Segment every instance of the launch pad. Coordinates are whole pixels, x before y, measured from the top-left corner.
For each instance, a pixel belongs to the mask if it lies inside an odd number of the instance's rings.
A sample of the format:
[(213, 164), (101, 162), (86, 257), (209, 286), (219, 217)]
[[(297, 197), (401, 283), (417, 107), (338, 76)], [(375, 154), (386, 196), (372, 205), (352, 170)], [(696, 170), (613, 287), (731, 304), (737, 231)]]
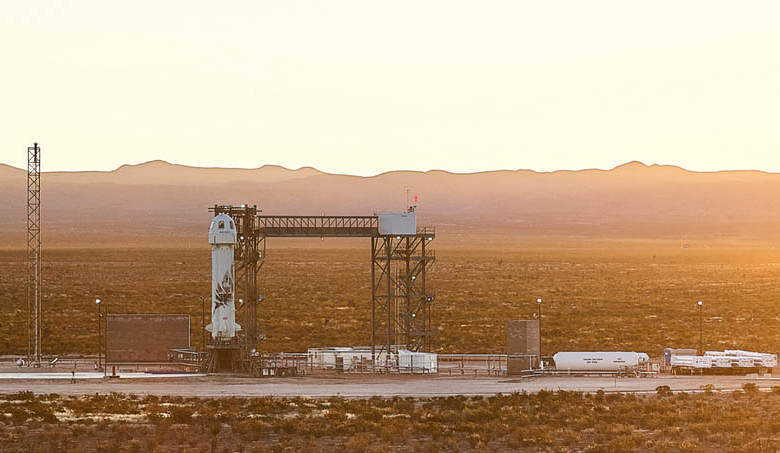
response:
[[(229, 371), (262, 376), (267, 367), (275, 365), (258, 352), (262, 338), (258, 330), (257, 308), (263, 297), (258, 287), (259, 272), (266, 257), (266, 238), (369, 238), (371, 253), (371, 349), (372, 361), (375, 371), (389, 371), (397, 367), (390, 356), (401, 350), (430, 352), (431, 326), (431, 304), (435, 299), (435, 295), (425, 280), (435, 262), (435, 253), (428, 245), (435, 237), (435, 228), (393, 224), (388, 220), (380, 226), (380, 219), (384, 214), (368, 216), (277, 216), (258, 215), (257, 206), (216, 205), (208, 210), (215, 215), (226, 214), (235, 221), (237, 237), (235, 248), (235, 288), (238, 299), (237, 318), (241, 320), (242, 330), (230, 341), (212, 339), (203, 368), (205, 372)], [(376, 363), (379, 357), (384, 358), (384, 363)]]

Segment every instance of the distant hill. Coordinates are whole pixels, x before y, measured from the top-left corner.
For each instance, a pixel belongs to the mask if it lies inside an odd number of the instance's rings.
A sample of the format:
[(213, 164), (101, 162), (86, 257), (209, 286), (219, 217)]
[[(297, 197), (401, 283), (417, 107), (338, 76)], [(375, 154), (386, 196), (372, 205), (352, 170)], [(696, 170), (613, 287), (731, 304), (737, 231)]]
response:
[[(780, 174), (750, 171), (694, 172), (673, 166), (653, 165), (631, 162), (609, 170), (560, 171), (543, 173), (526, 170), (455, 174), (443, 171), (396, 171), (369, 177), (327, 174), (312, 168), (293, 170), (270, 165), (255, 169), (197, 168), (155, 161), (137, 165), (125, 165), (112, 172), (55, 172), (42, 174), (44, 232), (52, 237), (83, 237), (87, 232), (100, 239), (129, 236), (161, 238), (203, 234), (210, 217), (206, 209), (216, 203), (255, 204), (267, 214), (324, 214), (364, 215), (383, 210), (403, 210), (406, 200), (406, 188), (418, 194), (421, 223), (438, 225), (444, 231), (460, 234), (577, 235), (603, 237), (669, 238), (682, 236), (780, 238), (780, 200), (774, 195), (780, 192)], [(18, 242), (25, 232), (26, 171), (0, 164), (0, 232)]]

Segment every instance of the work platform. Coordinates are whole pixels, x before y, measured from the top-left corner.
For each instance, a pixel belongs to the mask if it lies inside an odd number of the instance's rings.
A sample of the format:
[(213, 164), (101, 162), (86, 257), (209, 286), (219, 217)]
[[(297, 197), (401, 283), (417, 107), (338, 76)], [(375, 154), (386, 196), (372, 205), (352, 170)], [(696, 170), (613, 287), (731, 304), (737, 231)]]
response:
[[(399, 348), (411, 351), (429, 351), (432, 333), (430, 307), (436, 296), (426, 281), (435, 261), (435, 252), (427, 246), (437, 235), (434, 227), (415, 228), (413, 234), (381, 234), (380, 215), (362, 216), (320, 216), (259, 215), (256, 206), (217, 205), (209, 209), (215, 215), (223, 213), (229, 215), (236, 223), (238, 242), (235, 249), (236, 289), (244, 304), (238, 308), (243, 329), (233, 346), (241, 357), (234, 360), (234, 371), (252, 372), (252, 354), (257, 354), (259, 343), (257, 305), (264, 298), (258, 287), (259, 271), (266, 256), (266, 238), (369, 238), (371, 250), (371, 341), (372, 358), (385, 357), (384, 369), (393, 368), (388, 351), (397, 353)], [(213, 367), (218, 361), (209, 360)]]

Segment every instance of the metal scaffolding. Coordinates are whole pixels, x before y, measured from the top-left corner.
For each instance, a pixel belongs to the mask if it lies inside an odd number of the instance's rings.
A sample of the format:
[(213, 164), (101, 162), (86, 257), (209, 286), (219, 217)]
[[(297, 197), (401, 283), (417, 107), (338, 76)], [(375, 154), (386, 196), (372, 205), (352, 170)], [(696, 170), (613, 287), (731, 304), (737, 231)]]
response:
[(35, 142), (33, 147), (28, 147), (28, 179), (27, 202), (27, 300), (28, 322), (28, 348), (27, 352), (28, 362), (34, 366), (39, 367), (41, 363), (41, 270), (41, 230), (40, 207), (40, 149)]
[[(219, 367), (216, 350), (233, 350), (233, 371), (247, 372), (258, 375), (253, 358), (258, 356), (257, 350), (263, 337), (258, 330), (257, 305), (265, 297), (258, 289), (258, 275), (265, 257), (266, 237), (370, 238), (371, 243), (371, 270), (372, 274), (371, 297), (372, 308), (371, 329), (371, 347), (373, 360), (387, 350), (396, 354), (399, 348), (414, 351), (430, 351), (431, 323), (430, 306), (435, 297), (426, 284), (426, 278), (435, 260), (435, 253), (427, 246), (435, 237), (435, 228), (418, 228), (417, 234), (400, 236), (379, 234), (379, 216), (275, 216), (259, 215), (256, 206), (215, 206), (209, 210), (216, 215), (222, 213), (231, 216), (236, 223), (238, 239), (235, 257), (237, 296), (239, 300), (237, 314), (244, 327), (235, 342), (208, 345), (210, 352), (206, 371), (213, 372)], [(389, 354), (385, 354), (385, 368), (392, 368)]]
[(431, 228), (419, 228), (415, 236), (394, 236), (382, 235), (371, 238), (372, 270), (372, 329), (371, 334), (372, 358), (385, 357), (385, 367), (391, 367), (391, 355), (384, 352), (397, 353), (399, 349), (430, 352), (431, 322), (430, 304), (435, 300), (435, 296), (426, 285), (427, 275), (435, 262), (435, 252), (426, 246), (435, 238), (435, 230)]

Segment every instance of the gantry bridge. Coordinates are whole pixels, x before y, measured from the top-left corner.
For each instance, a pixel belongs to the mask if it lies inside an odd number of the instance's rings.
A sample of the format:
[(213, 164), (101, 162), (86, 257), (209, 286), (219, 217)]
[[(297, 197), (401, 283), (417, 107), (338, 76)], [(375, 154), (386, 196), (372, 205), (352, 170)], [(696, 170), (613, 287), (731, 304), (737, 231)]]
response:
[(429, 351), (431, 334), (431, 304), (436, 297), (427, 282), (427, 277), (435, 261), (435, 253), (428, 245), (435, 237), (435, 227), (417, 228), (416, 234), (381, 234), (379, 216), (278, 216), (258, 215), (257, 206), (215, 206), (209, 210), (215, 214), (224, 213), (232, 217), (236, 223), (238, 236), (235, 256), (236, 276), (236, 287), (246, 302), (240, 308), (244, 329), (241, 341), (245, 351), (237, 361), (240, 368), (250, 371), (251, 361), (248, 357), (256, 350), (261, 339), (258, 331), (257, 304), (263, 299), (258, 288), (259, 271), (266, 256), (266, 238), (318, 237), (323, 238), (369, 238), (371, 251), (371, 347), (373, 364), (378, 356), (385, 359), (384, 369), (391, 368), (391, 354), (403, 349), (414, 351)]

